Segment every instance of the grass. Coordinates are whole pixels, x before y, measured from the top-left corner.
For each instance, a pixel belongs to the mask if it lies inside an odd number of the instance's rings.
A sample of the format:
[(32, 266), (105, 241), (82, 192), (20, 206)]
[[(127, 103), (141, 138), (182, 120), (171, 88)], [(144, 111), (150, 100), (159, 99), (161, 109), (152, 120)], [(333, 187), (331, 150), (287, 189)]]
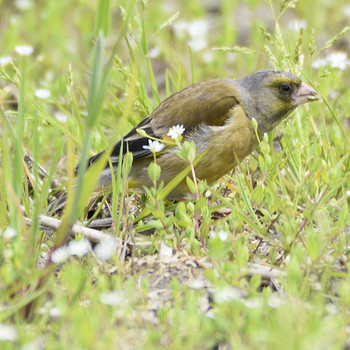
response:
[[(349, 344), (350, 305), (349, 278), (349, 210), (350, 190), (348, 62), (332, 58), (332, 53), (350, 51), (345, 0), (332, 5), (322, 0), (315, 5), (313, 1), (223, 1), (219, 7), (204, 7), (201, 2), (127, 1), (72, 2), (48, 0), (40, 7), (30, 0), (26, 9), (12, 3), (0, 2), (3, 35), (1, 57), (12, 56), (12, 62), (0, 66), (0, 233), (0, 348), (119, 348), (254, 349), (346, 349)], [(130, 192), (120, 171), (111, 185), (112, 204), (101, 204), (101, 212), (109, 211), (114, 221), (107, 233), (116, 237), (117, 252), (106, 262), (93, 250), (83, 257), (71, 256), (62, 264), (49, 263), (40, 270), (36, 263), (68, 240), (67, 231), (77, 219), (84, 222), (87, 214), (84, 210), (99, 175), (99, 164), (86, 176), (81, 168), (75, 186), (73, 174), (77, 162), (110, 146), (147, 115), (168, 95), (195, 82), (216, 77), (236, 78), (268, 67), (294, 72), (318, 90), (322, 101), (301, 108), (261, 141), (261, 147), (217, 185), (188, 182), (197, 198), (173, 204), (162, 199), (168, 189), (157, 188), (157, 166), (149, 170), (155, 186), (147, 191), (148, 198)], [(48, 200), (64, 188), (68, 190), (68, 204), (58, 232), (50, 235), (40, 228), (39, 215), (46, 212)], [(35, 51), (29, 56), (16, 54), (15, 46), (31, 45)], [(32, 170), (22, 159), (27, 153), (35, 160)], [(130, 170), (131, 159), (127, 158), (121, 166), (125, 175)], [(175, 257), (162, 259), (167, 246), (173, 249)], [(40, 98), (39, 88), (50, 91), (50, 97)], [(47, 170), (47, 176), (41, 179), (39, 163)], [(150, 229), (156, 230), (149, 236), (139, 234)], [(294, 28), (304, 20), (304, 29)], [(154, 216), (144, 219), (150, 211)]]

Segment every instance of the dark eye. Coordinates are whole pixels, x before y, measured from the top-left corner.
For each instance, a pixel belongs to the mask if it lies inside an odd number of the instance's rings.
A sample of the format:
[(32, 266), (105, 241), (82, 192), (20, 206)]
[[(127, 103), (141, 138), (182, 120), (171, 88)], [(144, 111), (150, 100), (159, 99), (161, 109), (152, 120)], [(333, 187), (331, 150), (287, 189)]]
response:
[(290, 84), (286, 83), (282, 83), (279, 88), (281, 93), (285, 95), (289, 94), (292, 90), (292, 86)]

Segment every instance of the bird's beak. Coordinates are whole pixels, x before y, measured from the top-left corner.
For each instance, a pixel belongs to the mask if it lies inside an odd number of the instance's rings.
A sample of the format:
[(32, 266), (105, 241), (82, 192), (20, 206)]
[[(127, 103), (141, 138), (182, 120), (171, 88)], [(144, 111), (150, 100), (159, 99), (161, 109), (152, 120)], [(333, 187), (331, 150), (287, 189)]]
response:
[(312, 88), (303, 82), (302, 82), (299, 88), (298, 89), (296, 94), (293, 99), (294, 101), (294, 105), (296, 106), (309, 102), (316, 100), (318, 100), (319, 96), (317, 92)]

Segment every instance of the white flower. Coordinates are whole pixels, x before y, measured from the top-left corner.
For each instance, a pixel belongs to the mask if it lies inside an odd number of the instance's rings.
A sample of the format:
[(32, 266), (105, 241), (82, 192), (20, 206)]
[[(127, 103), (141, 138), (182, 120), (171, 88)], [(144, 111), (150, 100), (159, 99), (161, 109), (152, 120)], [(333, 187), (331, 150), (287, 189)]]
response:
[(299, 32), (301, 28), (306, 28), (307, 24), (305, 20), (300, 20), (296, 19), (291, 21), (288, 23), (289, 28), (291, 29)]
[(347, 67), (346, 66), (350, 65), (350, 60), (348, 60), (347, 54), (344, 52), (332, 52), (328, 57), (327, 55), (327, 60), (333, 68), (338, 68), (342, 70), (343, 70)]
[(202, 19), (198, 19), (197, 20), (193, 20), (193, 21), (188, 23), (187, 28), (188, 32), (192, 38), (195, 38), (200, 36), (204, 37), (207, 33), (209, 28), (209, 24), (207, 20)]
[(209, 233), (209, 237), (211, 238), (215, 238), (217, 237), (223, 242), (227, 240), (228, 240), (229, 236), (229, 235), (225, 230), (221, 229), (218, 233), (215, 231), (210, 231)]
[(214, 57), (214, 55), (213, 51), (212, 51), (207, 50), (202, 53), (202, 59), (205, 63), (209, 63), (213, 61)]
[(312, 67), (317, 69), (321, 67), (325, 66), (329, 63), (328, 62), (326, 58), (320, 58), (318, 59), (313, 61), (312, 63)]
[(110, 260), (117, 251), (118, 247), (118, 242), (114, 237), (110, 237), (108, 238), (102, 239), (96, 246), (94, 250), (95, 253), (99, 260), (106, 261)]
[(201, 19), (191, 21), (188, 27), (188, 31), (191, 37), (189, 44), (194, 51), (199, 51), (203, 49), (207, 46), (207, 35), (209, 27), (208, 21)]
[(155, 58), (159, 57), (160, 51), (160, 50), (159, 46), (154, 47), (153, 49), (149, 50), (148, 56), (151, 58)]
[(152, 153), (156, 153), (162, 151), (165, 147), (166, 146), (162, 143), (158, 141), (148, 140), (148, 146), (146, 145), (143, 146), (144, 149), (149, 149)]
[(223, 241), (223, 242), (228, 240), (229, 236), (229, 235), (226, 231), (221, 229), (218, 233), (218, 236), (221, 241)]
[(198, 51), (204, 49), (207, 45), (207, 35), (209, 27), (208, 21), (202, 19), (198, 19), (191, 22), (185, 22), (181, 21), (174, 23), (175, 34), (180, 37), (184, 37), (187, 33), (189, 35), (190, 39), (188, 43), (194, 51)]
[(343, 9), (343, 11), (342, 11), (345, 16), (350, 17), (350, 5), (346, 5)]
[(214, 231), (212, 229), (209, 233), (209, 238), (210, 238), (214, 239), (217, 235), (218, 234)]
[(61, 246), (53, 251), (51, 255), (51, 261), (56, 264), (62, 263), (63, 262), (67, 260), (70, 255), (70, 251), (68, 247), (66, 246)]
[(56, 120), (62, 123), (65, 123), (66, 122), (68, 118), (67, 115), (61, 112), (56, 112), (55, 114), (55, 118), (58, 119)]
[(17, 340), (18, 338), (18, 336), (17, 331), (15, 327), (11, 325), (8, 325), (0, 323), (0, 341), (11, 341), (13, 342)]
[(16, 45), (15, 50), (19, 55), (24, 56), (28, 56), (32, 54), (34, 50), (32, 46), (26, 45), (22, 45), (24, 46), (17, 46)]
[(13, 58), (10, 56), (3, 56), (5, 57), (0, 57), (0, 65), (3, 65), (4, 66), (12, 62)]
[(85, 238), (78, 240), (73, 240), (69, 243), (68, 247), (71, 255), (82, 257), (88, 253), (91, 247), (91, 245), (89, 241)]
[(222, 303), (227, 302), (232, 300), (236, 300), (242, 298), (243, 296), (242, 292), (238, 290), (238, 289), (231, 286), (227, 287), (224, 287), (215, 291), (214, 294), (214, 300), (218, 303)]
[(51, 94), (49, 90), (45, 89), (39, 89), (35, 90), (35, 96), (40, 99), (47, 99)]
[(175, 125), (177, 126), (172, 126), (169, 130), (167, 134), (167, 136), (171, 137), (174, 141), (175, 140), (181, 135), (184, 133), (185, 129), (183, 126), (184, 125)]
[(54, 319), (57, 319), (61, 317), (62, 313), (61, 309), (60, 308), (56, 306), (57, 307), (52, 307), (49, 311), (49, 316)]
[(347, 190), (346, 192), (346, 196), (349, 197), (350, 197), (350, 190)]
[(193, 51), (199, 51), (205, 49), (207, 46), (207, 40), (205, 37), (201, 36), (191, 39), (188, 43), (190, 47), (191, 47)]
[(30, 8), (32, 5), (32, 1), (30, 0), (16, 0), (15, 3), (18, 9), (19, 8), (21, 10), (25, 10)]
[(122, 292), (118, 291), (112, 291), (110, 292), (105, 292), (101, 294), (99, 299), (102, 304), (116, 306), (126, 302), (127, 301)]
[(160, 247), (159, 256), (162, 257), (172, 257), (173, 255), (173, 249), (167, 245), (163, 243), (161, 243)]
[(268, 305), (273, 308), (277, 308), (286, 303), (286, 301), (279, 296), (273, 294), (268, 298), (267, 303)]
[(187, 31), (188, 25), (190, 23), (183, 21), (178, 21), (173, 24), (173, 27), (176, 35), (180, 37), (184, 37)]
[(254, 297), (255, 298), (245, 299), (241, 299), (241, 301), (246, 307), (251, 308), (255, 308), (259, 307), (262, 303), (261, 299)]
[(339, 52), (333, 52), (329, 54), (326, 58), (321, 58), (316, 60), (312, 62), (312, 67), (317, 69), (318, 68), (325, 66), (329, 64), (331, 67), (336, 68), (343, 70), (348, 66), (350, 65), (350, 59), (349, 61), (347, 54), (344, 52)]
[(15, 237), (17, 235), (17, 231), (13, 228), (9, 226), (8, 226), (3, 233), (3, 237), (9, 239)]

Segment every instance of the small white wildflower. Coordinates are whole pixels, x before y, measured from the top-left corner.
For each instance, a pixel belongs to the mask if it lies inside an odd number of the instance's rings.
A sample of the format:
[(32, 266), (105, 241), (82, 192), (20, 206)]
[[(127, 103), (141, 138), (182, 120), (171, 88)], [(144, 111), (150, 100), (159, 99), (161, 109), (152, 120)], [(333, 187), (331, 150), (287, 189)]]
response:
[(160, 50), (159, 46), (154, 47), (153, 49), (149, 50), (148, 56), (151, 58), (155, 58), (159, 57), (160, 51)]
[(16, 45), (15, 50), (19, 55), (24, 56), (28, 56), (32, 54), (34, 50), (32, 46), (26, 45), (22, 45), (24, 46), (17, 46)]
[(102, 304), (108, 305), (117, 306), (127, 301), (125, 297), (122, 292), (118, 291), (111, 291), (109, 292), (105, 292), (101, 294), (99, 299)]
[(205, 49), (207, 46), (207, 39), (204, 37), (196, 37), (192, 39), (188, 42), (188, 44), (192, 49), (194, 51), (199, 51)]
[(3, 56), (5, 57), (0, 57), (0, 65), (4, 66), (12, 62), (13, 58), (10, 56)]
[(214, 239), (217, 235), (218, 234), (214, 231), (212, 229), (209, 233), (209, 238), (210, 238)]
[(15, 342), (18, 338), (18, 336), (17, 331), (15, 327), (11, 325), (8, 325), (0, 323), (0, 341), (8, 341)]
[(173, 249), (167, 245), (163, 243), (161, 243), (160, 247), (159, 256), (162, 257), (172, 257), (173, 255)]
[(229, 286), (230, 287), (226, 287), (216, 290), (214, 294), (214, 300), (218, 303), (222, 303), (230, 301), (239, 299), (243, 297), (242, 292), (240, 291), (236, 288)]
[(13, 228), (9, 226), (8, 226), (3, 233), (3, 237), (9, 239), (15, 237), (17, 235), (17, 231)]
[(45, 89), (39, 89), (35, 90), (35, 96), (40, 99), (47, 99), (51, 94), (49, 90)]
[(177, 140), (177, 138), (183, 134), (185, 130), (186, 129), (182, 126), (184, 125), (175, 125), (177, 126), (172, 126), (169, 130), (167, 134), (167, 136), (171, 137), (173, 140)]
[(343, 11), (342, 11), (345, 16), (350, 17), (350, 6), (349, 4), (347, 5), (343, 8)]
[(70, 251), (68, 247), (66, 246), (62, 246), (56, 249), (55, 249), (51, 255), (51, 261), (56, 264), (58, 264), (62, 263), (67, 260), (70, 255)]
[(60, 308), (56, 306), (57, 307), (52, 307), (49, 311), (49, 316), (53, 319), (57, 319), (61, 317), (62, 313), (61, 309)]
[(44, 343), (45, 342), (43, 337), (39, 336), (38, 338), (32, 340), (32, 341), (25, 343), (21, 346), (21, 350), (34, 350), (43, 349), (45, 348)]
[(118, 247), (118, 242), (114, 237), (110, 237), (108, 238), (102, 239), (96, 246), (94, 250), (95, 253), (99, 260), (106, 261), (110, 260), (117, 251)]
[(146, 145), (143, 146), (144, 149), (149, 149), (152, 153), (156, 153), (162, 151), (165, 147), (166, 146), (162, 143), (158, 141), (148, 140), (148, 146)]
[(347, 190), (346, 192), (346, 196), (349, 197), (350, 197), (350, 190)]
[(208, 21), (201, 19), (196, 20), (192, 21), (188, 27), (188, 31), (191, 37), (189, 44), (194, 51), (199, 51), (207, 47), (207, 34), (209, 27)]
[(202, 60), (206, 63), (210, 63), (212, 62), (214, 58), (214, 54), (213, 51), (211, 51), (207, 50), (203, 52), (202, 56)]
[(187, 31), (187, 30), (189, 23), (189, 22), (182, 21), (178, 21), (173, 24), (173, 28), (175, 32), (175, 36), (176, 35), (180, 37), (184, 37)]
[(293, 30), (299, 32), (301, 28), (306, 28), (307, 24), (305, 20), (300, 20), (296, 19), (294, 20), (293, 20), (288, 23), (288, 27)]
[(267, 302), (268, 305), (273, 308), (277, 308), (281, 306), (286, 303), (286, 301), (280, 297), (272, 294), (268, 299)]
[(209, 310), (205, 313), (205, 317), (209, 318), (210, 319), (215, 319), (215, 315), (212, 309), (210, 310)]
[(198, 37), (201, 36), (203, 37), (204, 36), (208, 33), (209, 26), (209, 22), (207, 20), (201, 19), (196, 19), (189, 23), (189, 24), (187, 27), (188, 32), (192, 38)]
[(198, 51), (204, 49), (207, 45), (207, 35), (209, 27), (208, 21), (202, 19), (198, 19), (191, 22), (182, 22), (184, 21), (175, 22), (173, 26), (176, 35), (182, 38), (187, 34), (191, 37), (188, 43), (194, 51)]
[(229, 236), (229, 235), (226, 231), (221, 229), (218, 233), (218, 235), (219, 239), (223, 242), (228, 240)]
[(342, 70), (343, 70), (348, 66), (350, 65), (350, 60), (348, 60), (347, 54), (344, 52), (339, 52), (332, 52), (328, 57), (327, 55), (327, 60), (333, 68), (338, 68)]
[(61, 112), (56, 112), (55, 115), (56, 120), (62, 123), (66, 123), (67, 119), (68, 119), (67, 115)]
[(29, 9), (32, 5), (32, 1), (30, 0), (16, 0), (15, 3), (16, 7), (21, 10), (25, 10)]
[(217, 232), (215, 231), (210, 231), (209, 234), (209, 238), (211, 238), (213, 239), (217, 237), (223, 242), (229, 239), (229, 234), (224, 230), (222, 229)]
[(255, 308), (259, 307), (262, 303), (262, 300), (259, 298), (251, 298), (247, 299), (241, 299), (241, 301), (246, 307), (251, 308)]
[(91, 247), (91, 245), (89, 241), (85, 238), (79, 240), (78, 241), (76, 240), (71, 241), (68, 246), (69, 248), (70, 254), (73, 255), (77, 256), (82, 257), (88, 253)]
[(323, 58), (321, 58), (314, 60), (312, 63), (312, 67), (316, 69), (318, 69), (322, 67), (327, 65), (328, 63), (327, 59)]
[(186, 284), (189, 288), (194, 289), (202, 289), (207, 287), (208, 285), (208, 283), (204, 280), (192, 278), (186, 282)]

